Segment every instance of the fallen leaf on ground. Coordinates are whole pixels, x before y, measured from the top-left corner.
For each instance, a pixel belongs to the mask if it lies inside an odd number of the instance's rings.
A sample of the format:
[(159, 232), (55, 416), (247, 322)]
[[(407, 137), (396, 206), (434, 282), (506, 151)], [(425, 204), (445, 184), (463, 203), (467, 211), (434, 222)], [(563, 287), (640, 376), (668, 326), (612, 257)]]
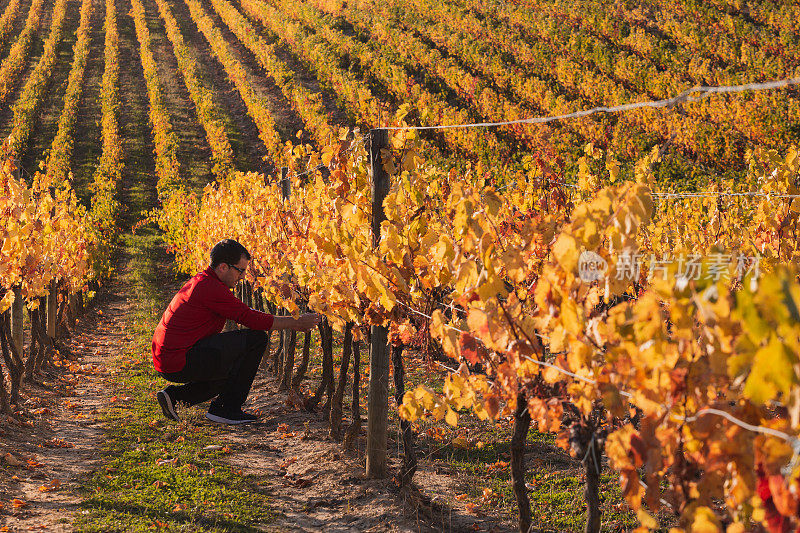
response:
[(467, 511), (468, 512), (475, 515), (480, 515), (480, 511), (478, 505), (474, 503), (467, 503), (465, 507)]
[(21, 466), (26, 463), (20, 459), (16, 457), (9, 452), (5, 454), (4, 459), (6, 463), (12, 466)]
[(310, 486), (315, 476), (303, 477), (297, 477), (293, 474), (285, 474), (284, 479), (288, 484), (298, 488), (304, 488)]
[(288, 459), (281, 464), (279, 468), (284, 469), (293, 464), (299, 459), (297, 457), (293, 457), (289, 459)]
[(11, 502), (14, 508), (19, 509), (28, 506), (28, 502), (18, 499), (13, 499), (12, 502)]
[(497, 471), (502, 470), (508, 467), (509, 466), (509, 462), (503, 461), (495, 461), (497, 462), (486, 465), (486, 470), (489, 471)]
[(61, 484), (60, 480), (56, 479), (53, 479), (49, 484), (38, 487), (39, 492), (49, 492), (55, 490), (59, 488)]
[(55, 438), (44, 442), (43, 445), (44, 447), (63, 448), (69, 448), (74, 447), (74, 445), (62, 439), (55, 439)]

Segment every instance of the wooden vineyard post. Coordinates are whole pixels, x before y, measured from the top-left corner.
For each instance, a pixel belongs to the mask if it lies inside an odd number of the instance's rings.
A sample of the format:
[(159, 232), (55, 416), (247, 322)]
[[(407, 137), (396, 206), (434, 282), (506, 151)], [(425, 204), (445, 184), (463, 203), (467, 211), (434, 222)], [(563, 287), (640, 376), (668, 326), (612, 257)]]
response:
[[(287, 388), (291, 381), (291, 375), (287, 379), (284, 375), (286, 368), (286, 363), (288, 359), (288, 354), (291, 342), (291, 336), (295, 336), (295, 346), (291, 346), (292, 352), (292, 366), (294, 358), (294, 352), (296, 345), (296, 332), (292, 331), (291, 333), (287, 330), (279, 331), (280, 339), (279, 357), (278, 355), (276, 374), (279, 385), (279, 390), (283, 390), (285, 383)], [(288, 175), (289, 167), (281, 167), (281, 177), (280, 181), (281, 197), (284, 202), (288, 201), (291, 195), (291, 183)], [(280, 314), (284, 315), (288, 314), (288, 310), (284, 309)]]
[(281, 179), (280, 183), (281, 187), (282, 198), (285, 202), (290, 198), (291, 192), (291, 183), (288, 176), (288, 167), (281, 167)]
[(525, 480), (525, 444), (531, 421), (531, 417), (527, 407), (527, 400), (524, 392), (519, 392), (517, 396), (517, 404), (514, 416), (514, 423), (511, 441), (511, 477), (513, 489), (518, 507), (519, 529), (520, 533), (527, 533), (531, 528), (531, 508)]
[(12, 340), (19, 354), (23, 353), (23, 348), (24, 336), (23, 338), (24, 326), (23, 318), (24, 312), (24, 304), (20, 287), (16, 287), (14, 290), (14, 301), (11, 310), (11, 330)]
[[(24, 303), (23, 301), (21, 287), (18, 286), (14, 288), (14, 301), (11, 310), (11, 322), (10, 326), (11, 332), (11, 339), (21, 357), (23, 353), (24, 337)], [(14, 166), (13, 174), (16, 180), (20, 180), (21, 176), (21, 161), (15, 158), (13, 162)]]
[[(366, 476), (376, 478), (381, 478), (386, 476), (389, 381), (389, 357), (387, 328), (383, 326), (372, 326), (371, 330), (367, 441), (366, 452)], [(388, 129), (376, 129), (371, 131), (370, 159), (371, 163), (372, 195), (372, 239), (374, 249), (379, 247), (381, 224), (385, 217), (382, 203), (389, 191), (389, 178), (382, 165), (381, 150), (388, 147)]]
[(58, 293), (55, 280), (52, 280), (50, 284), (49, 291), (46, 300), (46, 331), (47, 335), (51, 340), (55, 340), (57, 327), (58, 299)]

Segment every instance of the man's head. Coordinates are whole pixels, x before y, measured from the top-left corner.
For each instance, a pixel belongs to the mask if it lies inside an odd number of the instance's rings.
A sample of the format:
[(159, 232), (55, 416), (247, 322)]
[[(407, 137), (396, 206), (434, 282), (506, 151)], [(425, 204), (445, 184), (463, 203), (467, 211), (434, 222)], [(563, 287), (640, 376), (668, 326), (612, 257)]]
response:
[(239, 280), (244, 278), (251, 257), (248, 251), (238, 242), (232, 239), (225, 239), (215, 244), (210, 253), (211, 267), (215, 272), (221, 281), (231, 288), (235, 287)]

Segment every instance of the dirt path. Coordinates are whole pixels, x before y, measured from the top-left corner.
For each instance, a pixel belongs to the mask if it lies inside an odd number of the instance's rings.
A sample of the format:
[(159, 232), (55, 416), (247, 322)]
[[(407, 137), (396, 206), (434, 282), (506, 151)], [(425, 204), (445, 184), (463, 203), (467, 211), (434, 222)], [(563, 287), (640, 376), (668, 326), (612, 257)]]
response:
[[(494, 519), (469, 515), (463, 508), (430, 502), (422, 503), (414, 493), (400, 490), (392, 479), (374, 480), (365, 477), (365, 429), (361, 432), (356, 453), (345, 453), (341, 445), (328, 437), (328, 424), (319, 413), (309, 413), (287, 406), (287, 394), (279, 391), (271, 374), (261, 373), (253, 387), (246, 408), (261, 411), (261, 421), (254, 425), (225, 428), (219, 442), (231, 448), (230, 463), (258, 477), (272, 499), (278, 518), (265, 529), (269, 531), (347, 532), (380, 531), (504, 531), (504, 527)], [(422, 486), (423, 492), (435, 502), (454, 491), (454, 480), (447, 476), (440, 476), (423, 465), (414, 480)], [(397, 472), (400, 464), (397, 443), (389, 438), (389, 467), (391, 472)]]
[[(74, 335), (66, 340), (65, 344), (77, 359), (69, 361), (66, 369), (50, 376), (29, 390), (25, 410), (35, 415), (35, 420), (22, 425), (9, 422), (3, 426), (0, 450), (4, 456), (3, 467), (9, 476), (0, 483), (0, 499), (6, 505), (0, 523), (12, 531), (71, 531), (69, 523), (81, 500), (72, 493), (84, 475), (99, 464), (98, 446), (103, 438), (103, 425), (97, 418), (111, 400), (112, 372), (109, 367), (121, 345), (129, 341), (126, 329), (130, 304), (121, 284), (112, 282), (100, 298), (78, 321)], [(15, 499), (24, 503), (14, 504)]]

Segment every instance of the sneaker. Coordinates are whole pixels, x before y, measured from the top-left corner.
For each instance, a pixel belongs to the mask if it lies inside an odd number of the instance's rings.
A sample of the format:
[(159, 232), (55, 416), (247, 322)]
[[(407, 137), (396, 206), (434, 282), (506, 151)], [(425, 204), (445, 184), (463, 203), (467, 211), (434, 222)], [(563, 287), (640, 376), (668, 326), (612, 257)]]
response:
[(157, 392), (157, 399), (162, 409), (164, 416), (169, 419), (176, 421), (181, 421), (175, 409), (175, 405), (172, 399), (166, 389)]
[(249, 423), (256, 421), (258, 417), (252, 414), (244, 412), (240, 409), (230, 410), (219, 407), (212, 404), (206, 414), (206, 418), (214, 422), (231, 425)]

